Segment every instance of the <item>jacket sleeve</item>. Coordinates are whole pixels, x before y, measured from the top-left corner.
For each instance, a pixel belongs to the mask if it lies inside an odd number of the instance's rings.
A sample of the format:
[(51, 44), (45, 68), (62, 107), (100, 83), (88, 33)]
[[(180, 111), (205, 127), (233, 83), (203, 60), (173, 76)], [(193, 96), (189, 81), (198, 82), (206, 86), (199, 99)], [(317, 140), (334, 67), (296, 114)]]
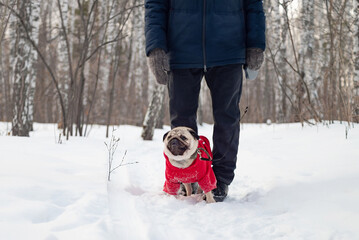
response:
[(265, 15), (263, 9), (263, 4), (262, 0), (244, 0), (244, 7), (246, 27), (246, 48), (259, 48), (264, 51), (266, 46), (265, 35)]
[(151, 51), (156, 48), (160, 48), (168, 52), (167, 41), (167, 25), (168, 13), (169, 9), (168, 0), (145, 0), (145, 25), (146, 47), (146, 55), (148, 56)]

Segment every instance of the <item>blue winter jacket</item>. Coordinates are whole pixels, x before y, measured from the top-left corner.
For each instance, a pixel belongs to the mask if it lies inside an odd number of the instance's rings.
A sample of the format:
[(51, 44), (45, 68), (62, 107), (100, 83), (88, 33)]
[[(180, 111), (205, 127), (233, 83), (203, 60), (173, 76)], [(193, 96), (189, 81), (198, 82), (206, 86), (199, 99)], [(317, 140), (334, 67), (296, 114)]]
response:
[(159, 48), (163, 49), (170, 54), (170, 60), (171, 68), (204, 68), (239, 63), (245, 64), (245, 58), (246, 48), (260, 48), (265, 50), (265, 16), (263, 10), (262, 0), (145, 0), (145, 19), (146, 51), (147, 57), (152, 49)]

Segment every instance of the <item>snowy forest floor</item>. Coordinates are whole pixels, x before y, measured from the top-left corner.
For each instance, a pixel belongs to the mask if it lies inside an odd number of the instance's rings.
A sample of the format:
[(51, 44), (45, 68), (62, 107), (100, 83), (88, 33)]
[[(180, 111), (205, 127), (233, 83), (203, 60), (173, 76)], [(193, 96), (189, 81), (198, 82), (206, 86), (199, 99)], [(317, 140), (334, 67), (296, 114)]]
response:
[[(312, 127), (295, 124), (268, 125), (250, 124), (242, 125), (236, 176), (229, 190), (229, 196), (223, 203), (205, 204), (199, 195), (177, 198), (165, 195), (162, 191), (164, 180), (164, 166), (162, 135), (170, 129), (156, 130), (153, 141), (142, 141), (141, 128), (130, 126), (121, 126), (113, 133), (121, 139), (115, 155), (115, 164), (119, 164), (127, 149), (124, 163), (139, 162), (121, 167), (112, 173), (111, 182), (107, 182), (108, 153), (104, 143), (110, 141), (104, 138), (105, 127), (95, 125), (87, 138), (73, 137), (61, 144), (55, 143), (59, 133), (54, 124), (36, 124), (30, 138), (4, 136), (8, 124), (0, 122), (0, 239), (9, 240), (15, 239), (74, 240), (84, 239), (88, 240), (117, 239), (125, 240), (220, 239), (305, 239), (348, 240), (359, 239), (359, 124), (349, 130), (348, 139), (345, 138), (345, 124), (320, 125)], [(199, 128), (199, 133), (211, 139), (212, 125), (205, 125)]]

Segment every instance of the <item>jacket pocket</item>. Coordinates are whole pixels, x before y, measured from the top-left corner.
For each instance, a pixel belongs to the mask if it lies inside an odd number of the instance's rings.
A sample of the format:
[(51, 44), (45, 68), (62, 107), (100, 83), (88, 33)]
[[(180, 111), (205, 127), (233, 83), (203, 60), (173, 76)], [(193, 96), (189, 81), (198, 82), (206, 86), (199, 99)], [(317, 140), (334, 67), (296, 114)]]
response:
[(242, 0), (214, 0), (214, 12), (217, 14), (226, 14), (224, 15), (231, 14), (238, 14), (242, 11), (243, 7), (242, 8), (243, 2)]
[(199, 10), (199, 5), (201, 1), (197, 0), (171, 0), (171, 9), (172, 11), (183, 12), (194, 12)]

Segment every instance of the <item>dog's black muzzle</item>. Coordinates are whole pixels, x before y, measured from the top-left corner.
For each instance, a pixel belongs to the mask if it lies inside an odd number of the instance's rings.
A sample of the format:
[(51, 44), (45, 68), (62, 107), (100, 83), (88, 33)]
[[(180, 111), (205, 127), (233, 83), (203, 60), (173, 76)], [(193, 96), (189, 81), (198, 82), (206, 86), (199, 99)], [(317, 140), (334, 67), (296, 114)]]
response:
[(168, 142), (168, 146), (167, 147), (169, 150), (174, 156), (183, 155), (183, 154), (188, 148), (186, 144), (181, 141), (181, 140), (177, 138), (173, 138)]

